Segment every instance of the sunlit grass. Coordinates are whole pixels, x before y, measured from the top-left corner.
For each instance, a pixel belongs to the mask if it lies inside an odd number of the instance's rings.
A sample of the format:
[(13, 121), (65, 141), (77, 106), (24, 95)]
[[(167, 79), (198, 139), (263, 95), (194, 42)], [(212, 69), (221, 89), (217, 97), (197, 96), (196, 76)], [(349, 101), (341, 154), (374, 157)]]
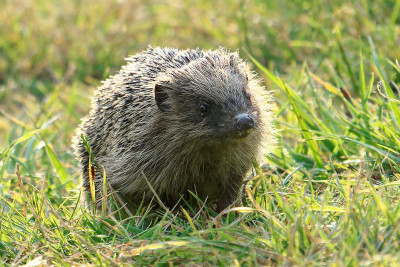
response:
[[(251, 265), (394, 265), (400, 261), (400, 209), (399, 205), (400, 121), (399, 87), (400, 81), (399, 19), (400, 1), (348, 1), (344, 2), (286, 1), (172, 1), (168, 3), (143, 1), (16, 1), (4, 0), (0, 12), (0, 231), (0, 264), (19, 265), (29, 262), (64, 265), (80, 264), (107, 265), (126, 263), (138, 265), (161, 264)], [(226, 217), (219, 216), (205, 206), (192, 208), (183, 204), (172, 211), (157, 210), (145, 205), (134, 211), (122, 209), (107, 215), (104, 209), (96, 214), (90, 206), (84, 208), (82, 203), (86, 196), (80, 189), (80, 182), (70, 140), (80, 118), (88, 112), (91, 95), (102, 79), (115, 72), (123, 63), (123, 58), (144, 48), (149, 44), (157, 46), (216, 48), (221, 45), (237, 49), (260, 74), (268, 88), (275, 91), (276, 126), (280, 129), (279, 144), (272, 154), (257, 166), (243, 193), (243, 205), (232, 209)]]

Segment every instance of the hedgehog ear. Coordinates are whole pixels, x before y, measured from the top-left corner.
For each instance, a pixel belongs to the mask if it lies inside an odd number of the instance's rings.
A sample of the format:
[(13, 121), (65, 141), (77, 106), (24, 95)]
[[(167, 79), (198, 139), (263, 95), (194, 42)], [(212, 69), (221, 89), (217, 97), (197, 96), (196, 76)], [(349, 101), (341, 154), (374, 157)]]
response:
[(163, 112), (170, 110), (170, 107), (167, 102), (168, 97), (169, 97), (167, 93), (168, 87), (167, 87), (161, 83), (156, 83), (155, 86), (154, 93), (155, 101), (159, 109)]

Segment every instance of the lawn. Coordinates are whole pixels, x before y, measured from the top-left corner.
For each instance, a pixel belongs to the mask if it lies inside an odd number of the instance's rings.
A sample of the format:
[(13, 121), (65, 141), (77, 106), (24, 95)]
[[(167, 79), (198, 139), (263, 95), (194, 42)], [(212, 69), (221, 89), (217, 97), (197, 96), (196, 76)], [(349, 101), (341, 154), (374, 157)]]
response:
[[(170, 1), (120, 0), (50, 1), (0, 0), (0, 265), (44, 264), (65, 265), (228, 265), (393, 266), (400, 262), (400, 67), (400, 0), (366, 1), (314, 1), (286, 0), (276, 1), (248, 0), (230, 1), (182, 0)], [(279, 134), (277, 147), (256, 165), (243, 192), (242, 206), (234, 208), (223, 218), (205, 206), (199, 211), (186, 206), (168, 212), (144, 206), (129, 215), (118, 212), (108, 215), (82, 206), (84, 195), (71, 145), (74, 130), (89, 110), (92, 95), (103, 79), (115, 73), (124, 63), (124, 58), (146, 49), (147, 45), (187, 48), (215, 49), (222, 45), (239, 52), (260, 76), (267, 89), (274, 92), (274, 111)]]

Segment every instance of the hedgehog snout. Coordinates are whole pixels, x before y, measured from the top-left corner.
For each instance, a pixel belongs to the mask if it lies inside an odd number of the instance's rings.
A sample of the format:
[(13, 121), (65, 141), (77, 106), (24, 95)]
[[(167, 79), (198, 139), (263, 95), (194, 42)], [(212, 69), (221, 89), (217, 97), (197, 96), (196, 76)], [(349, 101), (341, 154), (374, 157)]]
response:
[(236, 116), (235, 115), (234, 122), (234, 127), (236, 131), (240, 132), (244, 132), (249, 130), (254, 127), (254, 121), (247, 113), (243, 113)]

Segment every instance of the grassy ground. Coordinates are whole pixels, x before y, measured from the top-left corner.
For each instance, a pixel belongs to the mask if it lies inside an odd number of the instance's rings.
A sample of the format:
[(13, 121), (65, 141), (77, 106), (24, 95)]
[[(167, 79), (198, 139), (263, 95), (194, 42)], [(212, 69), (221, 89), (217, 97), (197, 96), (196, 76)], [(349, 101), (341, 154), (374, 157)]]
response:
[[(400, 67), (396, 61), (400, 56), (400, 1), (288, 1), (187, 1), (142, 1), (0, 0), (0, 265), (20, 265), (29, 262), (61, 265), (84, 264), (94, 265), (133, 264), (139, 265), (158, 264), (251, 265), (260, 264), (362, 266), (374, 265), (391, 266), (400, 263), (400, 166), (400, 107), (399, 103)], [(149, 44), (157, 46), (216, 48), (221, 45), (236, 49), (258, 70), (268, 88), (276, 91), (276, 126), (280, 129), (279, 146), (259, 169), (246, 187), (243, 199), (243, 207), (232, 210), (226, 218), (217, 217), (206, 208), (197, 214), (188, 208), (169, 213), (143, 208), (128, 219), (96, 214), (79, 206), (80, 183), (70, 145), (70, 138), (81, 117), (88, 112), (91, 95), (102, 79), (115, 72), (123, 63), (123, 58), (145, 48)]]

